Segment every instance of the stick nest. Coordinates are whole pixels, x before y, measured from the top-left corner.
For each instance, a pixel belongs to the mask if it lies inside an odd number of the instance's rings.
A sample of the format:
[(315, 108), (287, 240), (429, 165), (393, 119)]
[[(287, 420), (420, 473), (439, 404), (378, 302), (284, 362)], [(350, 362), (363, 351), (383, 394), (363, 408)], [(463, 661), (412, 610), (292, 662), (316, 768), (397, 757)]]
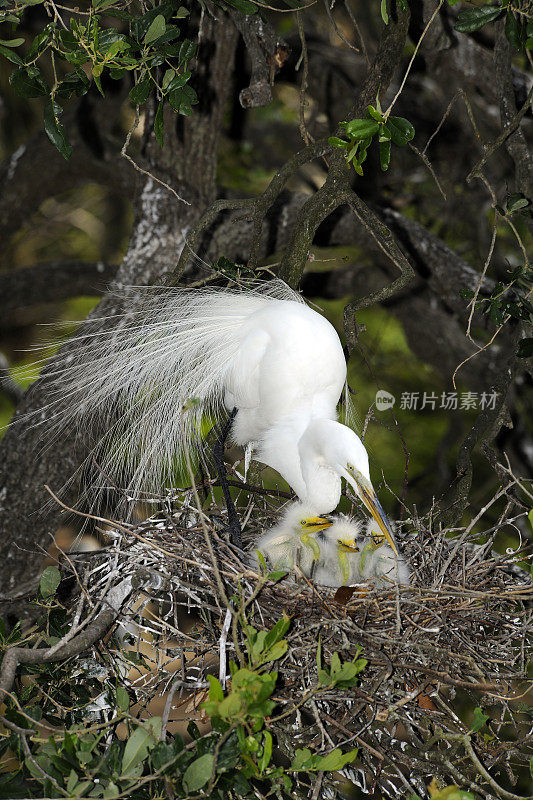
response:
[[(131, 683), (144, 703), (172, 688), (175, 697), (194, 695), (188, 711), (206, 699), (207, 673), (218, 674), (220, 658), (238, 660), (238, 652), (246, 653), (241, 619), (261, 629), (271, 629), (285, 611), (291, 618), (286, 655), (273, 666), (279, 674), (275, 697), (280, 711), (294, 710), (280, 722), (268, 725), (283, 754), (304, 746), (323, 754), (333, 748), (360, 748), (357, 760), (337, 778), (325, 780), (317, 796), (338, 796), (347, 778), (367, 793), (406, 797), (414, 793), (424, 797), (432, 777), (444, 785), (455, 784), (480, 796), (513, 798), (517, 775), (530, 758), (527, 749), (526, 667), (533, 589), (528, 572), (516, 565), (520, 555), (516, 550), (500, 556), (491, 549), (495, 536), (505, 523), (487, 532), (485, 545), (468, 529), (434, 530), (423, 520), (398, 525), (398, 545), (411, 566), (412, 586), (374, 589), (371, 585), (328, 590), (292, 573), (275, 583), (267, 580), (259, 591), (260, 580), (247, 561), (225, 538), (224, 513), (213, 504), (201, 521), (189, 498), (141, 524), (111, 528), (109, 547), (94, 554), (86, 585), (92, 598), (130, 574), (142, 585), (143, 575), (160, 576), (160, 590), (144, 592), (154, 601), (149, 619), (131, 604), (122, 611), (121, 623), (140, 638), (146, 630), (155, 644), (153, 671)], [(312, 691), (317, 685), (317, 649), (320, 637), (323, 667), (336, 651), (344, 662), (359, 656), (369, 660), (355, 688)], [(259, 534), (273, 524), (279, 514), (262, 498), (260, 510), (256, 503), (244, 531), (245, 545), (250, 551)], [(161, 654), (182, 660), (178, 673), (170, 671)], [(236, 621), (223, 632), (229, 597)], [(181, 620), (196, 614), (197, 624), (185, 631)], [(479, 728), (479, 712), (471, 719), (474, 705), (490, 718)]]

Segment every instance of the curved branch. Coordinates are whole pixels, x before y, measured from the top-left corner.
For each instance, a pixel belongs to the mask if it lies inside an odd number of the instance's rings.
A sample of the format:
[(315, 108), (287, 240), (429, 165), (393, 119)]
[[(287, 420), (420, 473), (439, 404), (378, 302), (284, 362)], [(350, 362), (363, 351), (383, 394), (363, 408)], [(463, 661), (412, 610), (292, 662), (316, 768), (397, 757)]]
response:
[(16, 309), (83, 295), (102, 295), (106, 286), (116, 274), (118, 266), (100, 262), (66, 261), (41, 262), (34, 266), (0, 273), (0, 312), (3, 313)]
[(249, 86), (241, 91), (239, 97), (240, 104), (244, 108), (254, 108), (268, 105), (272, 99), (271, 87), (275, 73), (283, 66), (290, 54), (290, 49), (286, 42), (278, 36), (269, 23), (255, 15), (245, 15), (232, 10), (230, 15), (236, 27), (243, 38), (251, 63), (251, 77)]
[(101, 639), (117, 618), (124, 604), (131, 596), (134, 591), (134, 584), (139, 582), (128, 576), (119, 584), (111, 589), (108, 595), (101, 601), (102, 609), (93, 621), (83, 631), (60, 647), (30, 649), (21, 647), (14, 647), (7, 649), (4, 655), (0, 672), (0, 691), (6, 694), (11, 690), (15, 677), (16, 671), (19, 665), (49, 663), (60, 661), (79, 654)]

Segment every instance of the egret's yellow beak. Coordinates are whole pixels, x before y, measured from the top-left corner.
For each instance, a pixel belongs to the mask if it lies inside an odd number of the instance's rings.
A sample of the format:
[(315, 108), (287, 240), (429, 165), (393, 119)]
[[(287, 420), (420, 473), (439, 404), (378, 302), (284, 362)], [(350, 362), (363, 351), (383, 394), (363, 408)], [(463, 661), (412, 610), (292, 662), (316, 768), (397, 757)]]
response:
[(359, 552), (359, 548), (357, 544), (353, 541), (343, 540), (339, 539), (337, 541), (340, 552), (350, 553)]
[(348, 465), (346, 469), (349, 477), (347, 479), (359, 496), (374, 519), (386, 540), (396, 554), (398, 554), (398, 550), (394, 540), (392, 529), (384, 511), (381, 506), (370, 481), (360, 472), (353, 467)]
[(329, 527), (333, 524), (333, 521), (325, 517), (312, 517), (300, 521), (300, 524), (303, 530), (313, 532), (319, 531)]

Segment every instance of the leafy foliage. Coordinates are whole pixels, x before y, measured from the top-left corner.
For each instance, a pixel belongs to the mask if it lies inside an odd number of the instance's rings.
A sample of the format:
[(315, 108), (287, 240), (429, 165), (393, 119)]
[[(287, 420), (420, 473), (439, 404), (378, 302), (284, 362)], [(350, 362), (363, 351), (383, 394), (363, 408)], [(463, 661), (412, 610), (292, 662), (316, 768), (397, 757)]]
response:
[[(528, 3), (522, 5), (515, 4), (508, 0), (503, 0), (500, 5), (493, 3), (485, 3), (474, 8), (470, 7), (460, 11), (455, 24), (455, 30), (467, 34), (475, 32), (492, 22), (505, 15), (505, 35), (510, 43), (517, 52), (526, 49), (533, 50), (533, 21), (531, 17), (531, 9)], [(456, 5), (459, 0), (449, 0), (449, 5)]]
[[(31, 754), (26, 753), (16, 733), (4, 737), (0, 755), (9, 747), (19, 761), (17, 770), (0, 776), (0, 797), (64, 796), (111, 798), (126, 794), (133, 799), (163, 796), (171, 784), (173, 797), (184, 798), (201, 791), (203, 796), (220, 800), (229, 795), (247, 798), (256, 797), (254, 785), (259, 780), (263, 792), (287, 799), (292, 797), (295, 776), (337, 771), (356, 758), (357, 749), (344, 753), (338, 748), (324, 755), (306, 748), (296, 749), (287, 768), (272, 760), (277, 743), (267, 726), (277, 704), (272, 698), (278, 678), (277, 671), (266, 671), (274, 662), (284, 658), (288, 645), (285, 635), (290, 627), (290, 618), (284, 614), (270, 630), (264, 631), (245, 625), (249, 668), (230, 662), (231, 682), (226, 692), (218, 679), (210, 674), (208, 698), (201, 707), (212, 723), (209, 732), (202, 735), (194, 721), (188, 725), (189, 743), (178, 734), (162, 738), (162, 719), (158, 717), (138, 718), (130, 713), (130, 693), (120, 684), (113, 688), (106, 678), (108, 670), (91, 659), (80, 659), (75, 667), (51, 665), (28, 669), (32, 674), (32, 682), (9, 702), (4, 718), (26, 729), (36, 729), (30, 740)], [(334, 653), (330, 669), (320, 670), (318, 684), (309, 691), (310, 696), (331, 688), (348, 689), (358, 681), (355, 677), (366, 665), (365, 659), (343, 664)], [(60, 616), (61, 629), (51, 625), (58, 605), (54, 599), (55, 573), (48, 572), (41, 584), (41, 596), (47, 595), (48, 616), (41, 621), (43, 626), (64, 634), (65, 615)], [(99, 698), (105, 700), (109, 722), (103, 723), (95, 713)], [(66, 683), (81, 688), (75, 676), (82, 672), (84, 691), (76, 697), (68, 691)], [(3, 625), (0, 629), (4, 646), (12, 644), (18, 639), (14, 634), (7, 640)], [(47, 695), (43, 704), (39, 702), (41, 681), (47, 681)], [(42, 736), (41, 732), (50, 723), (58, 726), (52, 735)], [(117, 737), (116, 729), (119, 724), (127, 726), (127, 737)], [(60, 717), (55, 709), (71, 705), (71, 712)], [(101, 693), (103, 676), (109, 687), (105, 693)]]
[[(163, 106), (167, 102), (176, 113), (189, 117), (198, 98), (190, 82), (192, 74), (188, 67), (196, 52), (196, 44), (183, 35), (181, 24), (189, 15), (189, 11), (176, 0), (164, 0), (140, 15), (134, 14), (131, 5), (120, 0), (93, 0), (88, 12), (80, 12), (77, 6), (69, 10), (68, 25), (58, 15), (28, 42), (21, 38), (0, 40), (0, 53), (15, 65), (9, 79), (13, 92), (24, 98), (48, 97), (44, 112), (44, 128), (52, 143), (67, 160), (72, 151), (65, 128), (59, 120), (62, 110), (59, 99), (63, 101), (86, 94), (93, 82), (101, 94), (105, 94), (103, 79), (107, 76), (114, 80), (121, 80), (128, 72), (134, 76), (134, 85), (130, 92), (130, 101), (137, 106), (144, 105), (155, 90), (159, 99), (155, 134), (162, 145)], [(10, 23), (12, 31), (16, 30), (29, 6), (46, 5), (46, 0), (25, 0), (12, 6), (5, 0), (0, 1), (0, 22)], [(46, 74), (54, 75), (53, 83), (46, 79)], [(109, 23), (116, 19), (116, 27)]]
[[(519, 265), (510, 272), (509, 283), (498, 282), (492, 290), (489, 296), (477, 297), (475, 301), (475, 309), (483, 312), (497, 326), (503, 325), (509, 318), (533, 323), (533, 305), (529, 299), (533, 285), (533, 264), (527, 264), (525, 266)], [(527, 207), (530, 203), (519, 195), (513, 195), (508, 199), (506, 212), (503, 208), (497, 207), (501, 214), (509, 216), (516, 211)], [(524, 358), (533, 356), (533, 338), (523, 338), (519, 343), (517, 355)], [(473, 290), (461, 290), (460, 294), (465, 299), (472, 300), (477, 296)]]
[(363, 175), (362, 163), (366, 160), (368, 148), (376, 135), (379, 144), (380, 164), (383, 171), (389, 169), (391, 154), (391, 143), (401, 147), (412, 140), (415, 133), (413, 125), (405, 118), (392, 116), (386, 112), (382, 112), (378, 97), (375, 106), (369, 105), (367, 109), (367, 117), (363, 119), (356, 119), (346, 122), (341, 122), (340, 126), (345, 130), (348, 140), (335, 136), (329, 138), (329, 142), (334, 146), (345, 150), (346, 161), (351, 164), (359, 175)]

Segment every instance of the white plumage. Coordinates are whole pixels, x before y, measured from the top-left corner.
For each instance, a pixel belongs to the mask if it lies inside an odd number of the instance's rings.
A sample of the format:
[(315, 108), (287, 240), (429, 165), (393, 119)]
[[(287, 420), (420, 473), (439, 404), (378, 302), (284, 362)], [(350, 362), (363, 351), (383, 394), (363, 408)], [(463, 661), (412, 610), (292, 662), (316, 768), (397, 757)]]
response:
[(371, 578), (383, 585), (390, 584), (391, 581), (403, 585), (410, 585), (410, 569), (404, 557), (400, 554), (395, 553), (389, 545), (383, 542), (382, 532), (373, 520), (367, 522), (365, 546), (358, 567), (359, 576), (365, 580)]
[(382, 531), (372, 522), (367, 525), (365, 533), (363, 524), (344, 515), (328, 518), (312, 517), (309, 509), (299, 504), (294, 504), (287, 509), (279, 523), (260, 537), (254, 548), (252, 560), (256, 569), (260, 562), (256, 550), (260, 551), (271, 568), (291, 570), (297, 568), (306, 576), (318, 584), (333, 587), (369, 582), (381, 586), (397, 583), (408, 585), (410, 581), (410, 571), (405, 559), (394, 551), (388, 544), (384, 544)]
[(352, 428), (337, 422), (336, 407), (346, 382), (346, 366), (340, 339), (330, 322), (307, 306), (298, 295), (279, 279), (246, 291), (216, 289), (186, 290), (171, 288), (145, 289), (142, 309), (117, 318), (119, 324), (111, 330), (96, 330), (78, 337), (76, 357), (66, 356), (50, 377), (50, 402), (43, 417), (55, 433), (72, 424), (97, 427), (102, 435), (90, 458), (99, 464), (101, 483), (116, 482), (131, 497), (161, 493), (184, 451), (201, 444), (201, 433), (206, 418), (216, 420), (235, 407), (237, 411), (230, 437), (260, 461), (276, 469), (314, 513), (329, 513), (339, 504), (342, 477), (348, 481), (366, 505), (392, 544), (389, 525), (370, 482), (368, 454)]
[(306, 577), (311, 577), (322, 556), (321, 546), (323, 541), (319, 533), (332, 524), (327, 518), (315, 517), (311, 509), (299, 503), (290, 505), (283, 515), (279, 523), (262, 535), (254, 545), (252, 556), (253, 565), (257, 567), (259, 563), (256, 551), (260, 551), (273, 569), (292, 569), (297, 566)]

